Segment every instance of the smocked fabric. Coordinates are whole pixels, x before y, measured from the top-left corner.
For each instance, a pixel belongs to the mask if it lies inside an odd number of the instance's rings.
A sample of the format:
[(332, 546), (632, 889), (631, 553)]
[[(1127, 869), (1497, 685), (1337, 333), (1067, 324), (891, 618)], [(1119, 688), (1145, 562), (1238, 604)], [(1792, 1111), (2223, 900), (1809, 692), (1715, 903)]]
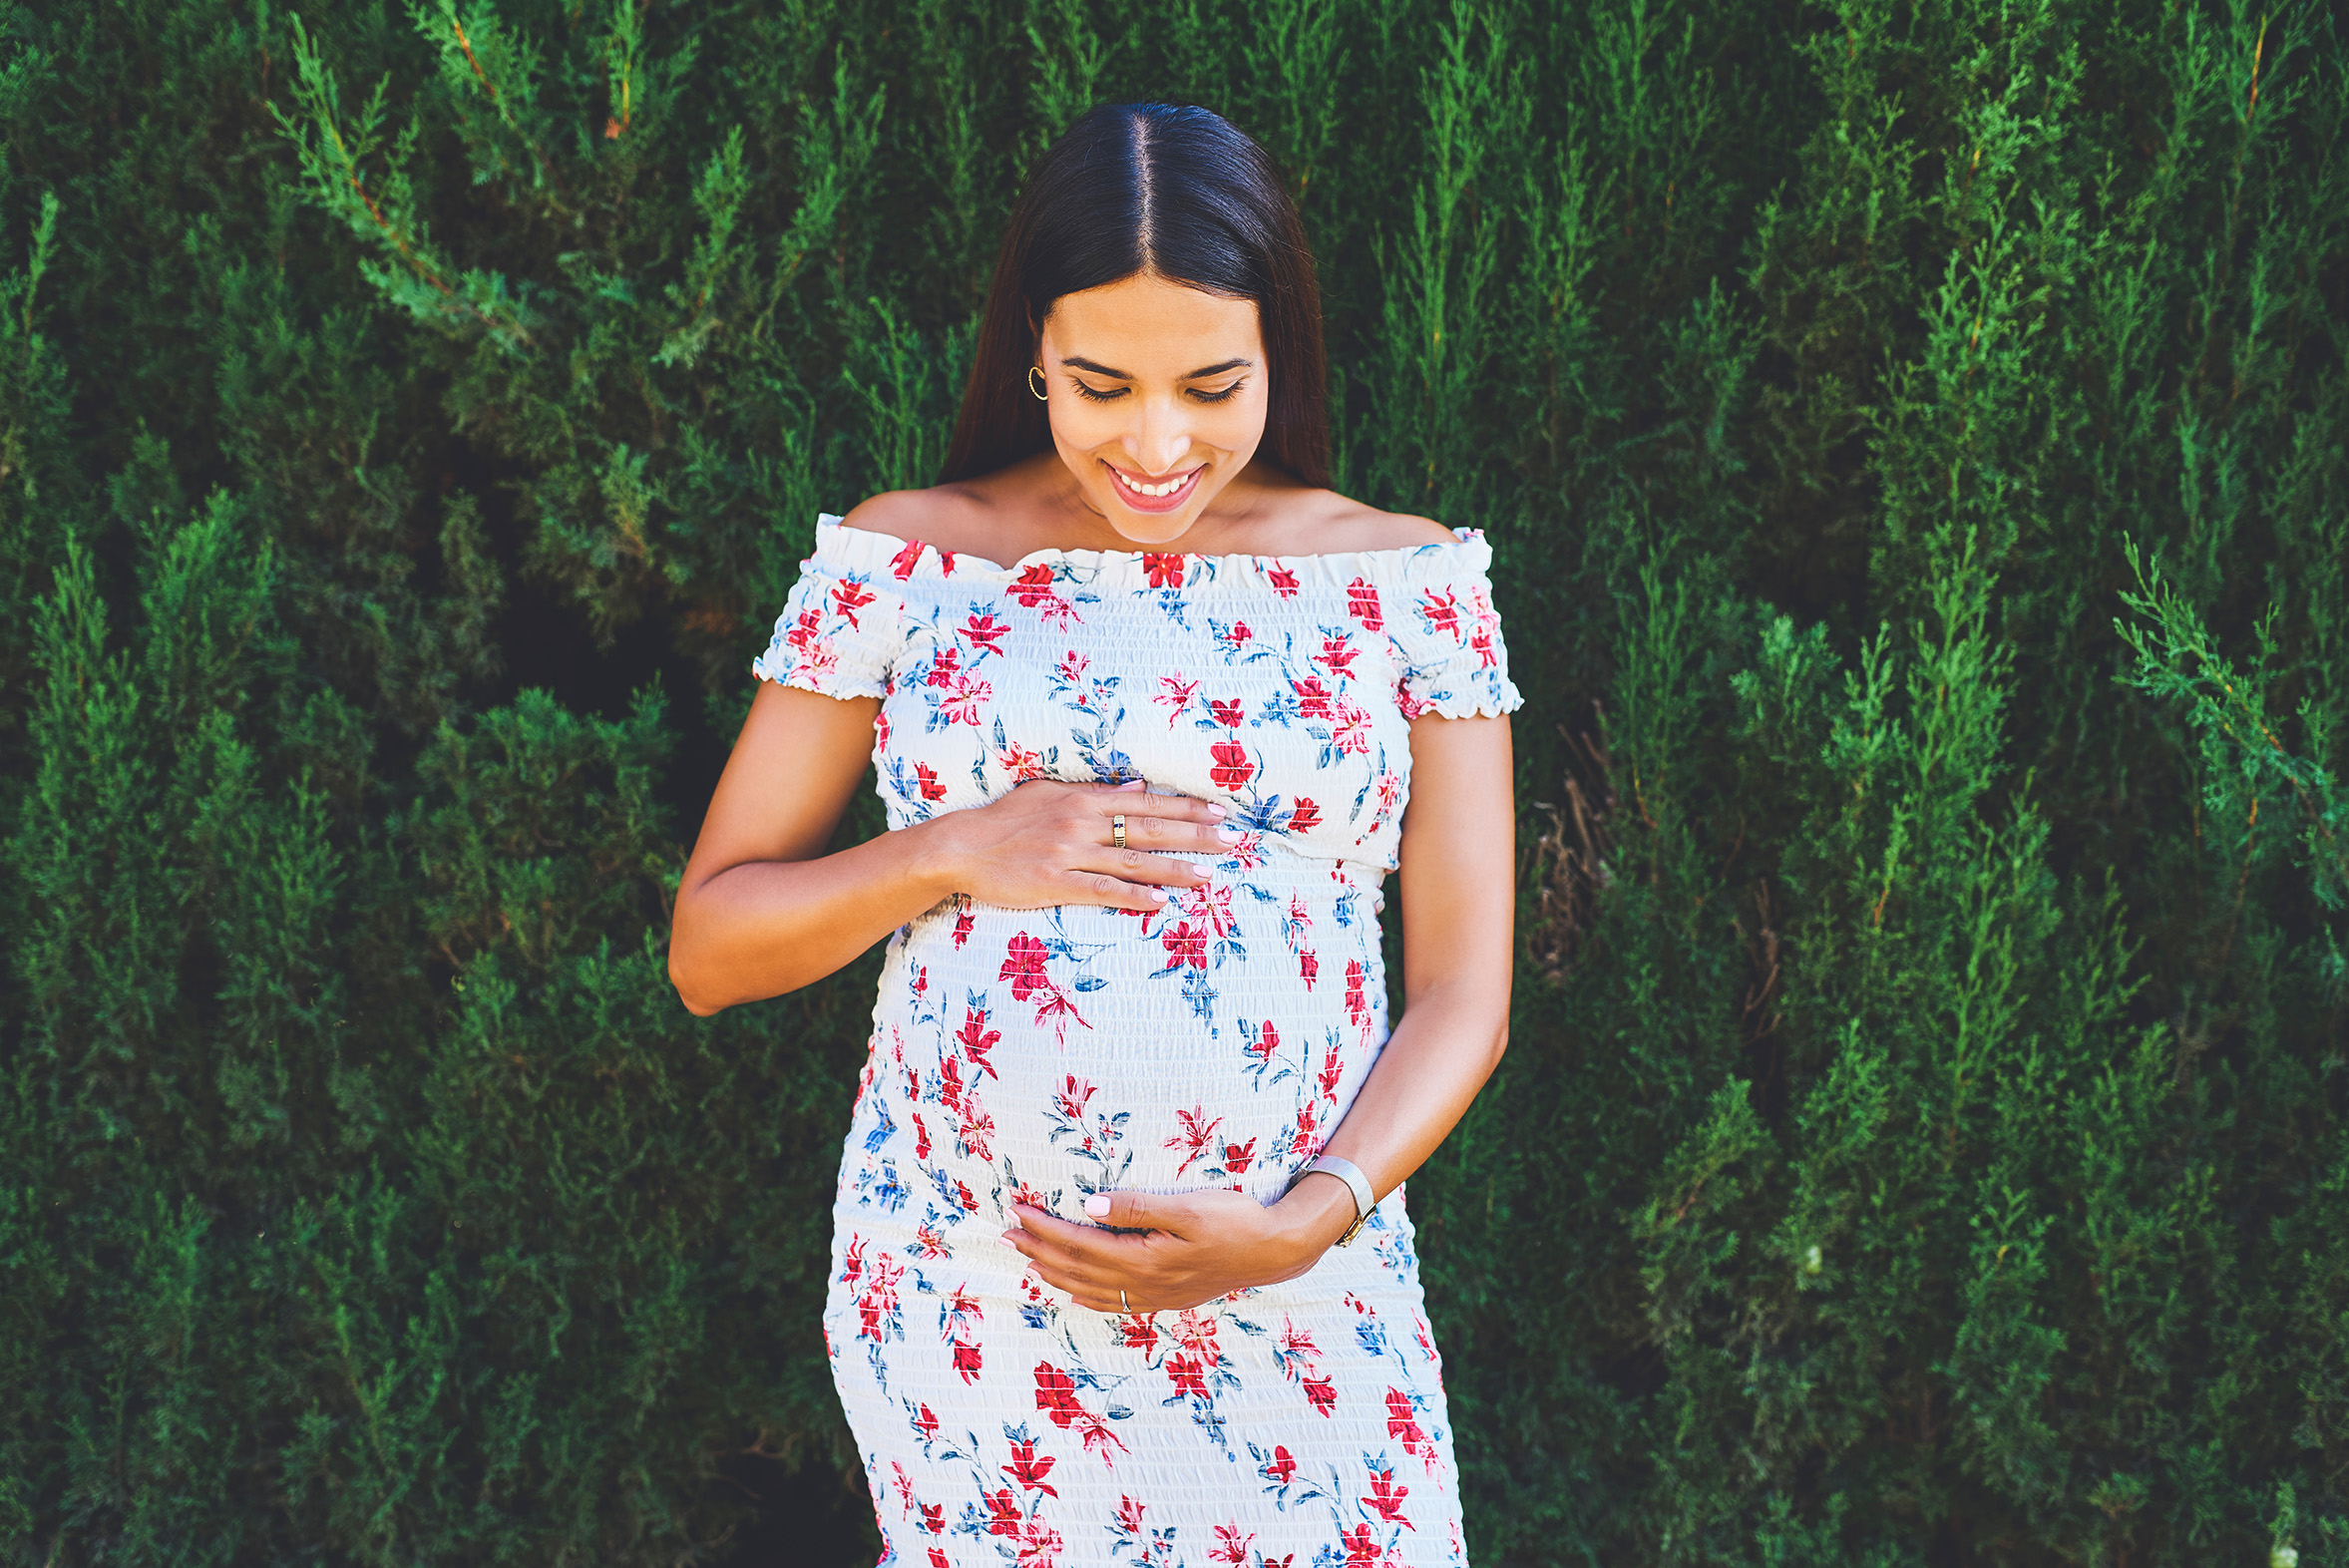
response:
[(1304, 558), (1042, 550), (1003, 566), (824, 519), (755, 675), (830, 696), (881, 698), (873, 753), (891, 830), (991, 801), (1029, 779), (1117, 782), (1224, 803), (1243, 839), (1207, 864), (1211, 881), (1147, 915), (1076, 906), (1021, 911), (955, 899), (891, 938), (837, 1190), (824, 1333), (832, 1370), (875, 1496), (885, 1564), (926, 1567), (1348, 1568), (1464, 1563), (1448, 1419), (1401, 1187), (1384, 1197), (1354, 1246), (1332, 1249), (1304, 1276), (1181, 1311), (1107, 1316), (1074, 1306), (997, 1239), (1022, 1201), (1080, 1225), (1089, 1193), (1229, 1188), (1272, 1203), (1343, 1118), (1387, 1037), (1377, 916), (1409, 797), (1411, 719), (1507, 713), (1519, 705), (1490, 596), (1488, 545), (1474, 530), (1425, 546)]

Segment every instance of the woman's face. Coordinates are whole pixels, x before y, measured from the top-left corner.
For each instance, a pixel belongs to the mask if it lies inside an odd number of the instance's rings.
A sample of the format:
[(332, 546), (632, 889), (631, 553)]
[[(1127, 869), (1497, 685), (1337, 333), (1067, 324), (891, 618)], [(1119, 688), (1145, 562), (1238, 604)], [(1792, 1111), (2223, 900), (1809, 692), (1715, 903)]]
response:
[(1144, 273), (1120, 281), (1060, 297), (1042, 324), (1038, 346), (1054, 447), (1079, 486), (1085, 504), (1123, 538), (1144, 546), (1166, 545), (1184, 535), (1221, 490), (1250, 463), (1265, 432), (1269, 382), (1256, 302), (1219, 296)]

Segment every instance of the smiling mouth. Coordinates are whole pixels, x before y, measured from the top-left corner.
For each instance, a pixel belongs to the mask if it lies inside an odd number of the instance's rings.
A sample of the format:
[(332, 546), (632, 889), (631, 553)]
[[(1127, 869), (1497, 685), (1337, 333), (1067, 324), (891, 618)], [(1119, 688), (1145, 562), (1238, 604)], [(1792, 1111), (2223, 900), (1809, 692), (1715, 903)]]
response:
[(1122, 499), (1134, 509), (1147, 512), (1164, 512), (1173, 510), (1182, 505), (1204, 470), (1205, 464), (1179, 477), (1151, 483), (1139, 481), (1114, 465), (1106, 463)]

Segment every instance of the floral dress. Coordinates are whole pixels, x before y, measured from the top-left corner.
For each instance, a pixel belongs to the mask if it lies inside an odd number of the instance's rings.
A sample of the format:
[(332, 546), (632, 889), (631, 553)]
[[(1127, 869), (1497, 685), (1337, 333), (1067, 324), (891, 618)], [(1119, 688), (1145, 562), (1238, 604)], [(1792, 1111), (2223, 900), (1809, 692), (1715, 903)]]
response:
[(1409, 792), (1411, 718), (1505, 713), (1516, 707), (1479, 533), (1418, 547), (1292, 558), (1048, 550), (1002, 566), (825, 519), (755, 674), (826, 695), (881, 697), (873, 754), (891, 830), (991, 801), (1028, 779), (1122, 782), (1225, 804), (1244, 837), (1214, 861), (1210, 882), (1151, 913), (943, 902), (891, 938), (837, 1191), (825, 1328), (832, 1369), (875, 1498), (885, 1564), (923, 1568), (1358, 1568), (1464, 1563), (1449, 1427), (1401, 1187), (1385, 1197), (1358, 1239), (1296, 1279), (1183, 1310), (1108, 1316), (1075, 1306), (998, 1239), (1022, 1201), (1079, 1224), (1090, 1192), (1232, 1189), (1272, 1203), (1343, 1118), (1387, 1036), (1377, 916)]

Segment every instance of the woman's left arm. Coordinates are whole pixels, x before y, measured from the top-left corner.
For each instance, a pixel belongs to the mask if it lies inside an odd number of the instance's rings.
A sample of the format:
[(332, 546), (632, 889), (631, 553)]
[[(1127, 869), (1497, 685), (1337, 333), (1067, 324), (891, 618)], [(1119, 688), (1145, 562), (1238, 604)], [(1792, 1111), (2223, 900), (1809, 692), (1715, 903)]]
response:
[[(1514, 807), (1511, 739), (1507, 717), (1447, 719), (1429, 715), (1411, 722), (1412, 789), (1402, 825), (1399, 854), (1405, 1007), (1372, 1069), (1323, 1151), (1357, 1164), (1381, 1198), (1418, 1168), (1456, 1124), (1499, 1061), (1506, 1042), (1513, 950)], [(1135, 1311), (1178, 1310), (1245, 1287), (1275, 1283), (1306, 1273), (1356, 1218), (1351, 1188), (1334, 1177), (1303, 1181), (1272, 1205), (1221, 1189), (1169, 1196), (1119, 1192), (1088, 1199), (1088, 1213), (1102, 1225), (1129, 1228), (1130, 1234), (1070, 1223), (1028, 1206), (1014, 1206), (1022, 1224), (1003, 1239), (1031, 1260), (1040, 1278), (1094, 1311), (1117, 1312), (1121, 1288)]]

